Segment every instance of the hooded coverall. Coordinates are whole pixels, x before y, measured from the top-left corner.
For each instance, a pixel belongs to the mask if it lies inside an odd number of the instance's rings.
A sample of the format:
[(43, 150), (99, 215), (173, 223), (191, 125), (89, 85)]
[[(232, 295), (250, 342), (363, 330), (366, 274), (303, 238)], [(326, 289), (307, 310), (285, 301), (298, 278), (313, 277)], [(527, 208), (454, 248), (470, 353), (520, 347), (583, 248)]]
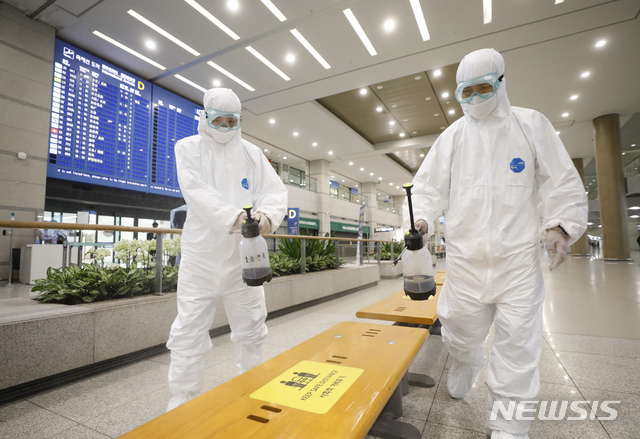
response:
[[(568, 235), (568, 245), (576, 241), (586, 229), (587, 201), (582, 181), (552, 124), (538, 111), (511, 106), (506, 93), (506, 82), (503, 78), (495, 94), (484, 102), (461, 104), (465, 115), (442, 133), (431, 148), (413, 181), (412, 198), (415, 218), (425, 220), (430, 229), (441, 212), (445, 211), (447, 244), (447, 278), (443, 286), (437, 308), (443, 339), (454, 361), (448, 377), (448, 387), (452, 397), (461, 398), (467, 393), (485, 360), (483, 344), (493, 322), (495, 329), (495, 339), (491, 349), (486, 379), (488, 389), (487, 424), (496, 437), (525, 437), (532, 421), (504, 419), (499, 411), (496, 420), (488, 419), (496, 400), (509, 407), (509, 401), (536, 400), (540, 386), (538, 366), (541, 353), (544, 288), (540, 262), (541, 232), (559, 225)], [(504, 75), (503, 57), (492, 48), (469, 53), (461, 62), (457, 72), (457, 83), (492, 73)], [(409, 214), (405, 203), (405, 220)]]
[[(265, 322), (267, 314), (263, 287), (249, 287), (242, 281), (239, 249), (240, 233), (229, 234), (245, 205), (253, 205), (252, 213), (266, 214), (274, 232), (286, 214), (288, 191), (258, 146), (241, 139), (241, 129), (219, 133), (207, 124), (204, 110), (200, 117), (197, 135), (176, 142), (175, 151), (179, 185), (189, 208), (181, 240), (181, 259), (177, 292), (178, 314), (172, 326), (167, 346), (171, 351), (171, 362), (168, 378), (172, 398), (167, 410), (171, 410), (196, 396), (202, 391), (205, 371), (205, 354), (213, 347), (209, 334), (218, 301), (222, 301), (231, 329), (231, 339), (235, 345), (239, 370), (243, 372), (259, 364), (262, 357), (262, 344), (267, 334)], [(204, 94), (204, 107), (231, 112), (240, 112), (241, 106), (238, 98), (230, 89), (211, 89)]]

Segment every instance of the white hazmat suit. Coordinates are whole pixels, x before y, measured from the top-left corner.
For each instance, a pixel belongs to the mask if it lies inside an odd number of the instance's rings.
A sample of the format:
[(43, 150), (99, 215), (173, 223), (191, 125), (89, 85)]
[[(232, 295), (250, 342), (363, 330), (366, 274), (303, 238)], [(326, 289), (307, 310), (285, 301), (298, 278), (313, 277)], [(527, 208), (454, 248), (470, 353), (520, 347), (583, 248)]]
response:
[[(205, 366), (205, 353), (213, 347), (209, 334), (218, 301), (222, 301), (231, 329), (231, 339), (235, 344), (239, 370), (243, 372), (259, 364), (262, 357), (262, 344), (267, 334), (265, 322), (267, 314), (263, 287), (249, 287), (242, 281), (239, 249), (240, 233), (228, 234), (235, 228), (238, 233), (239, 217), (243, 212), (243, 206), (253, 205), (252, 213), (262, 213), (270, 220), (271, 232), (275, 231), (286, 214), (287, 204), (287, 190), (259, 147), (241, 139), (241, 129), (215, 129), (207, 124), (204, 110), (198, 125), (198, 134), (176, 142), (175, 152), (179, 184), (188, 206), (188, 212), (181, 240), (181, 260), (177, 293), (178, 314), (172, 326), (167, 346), (171, 351), (171, 362), (168, 379), (172, 397), (167, 410), (171, 410), (198, 395), (203, 389)], [(209, 89), (204, 96), (204, 108), (239, 114), (241, 107), (239, 99), (230, 89)]]
[[(483, 344), (493, 322), (495, 326), (495, 340), (491, 349), (486, 379), (488, 390), (487, 425), (496, 437), (526, 438), (531, 421), (506, 420), (499, 415), (494, 421), (489, 416), (496, 400), (509, 407), (509, 401), (535, 400), (540, 386), (538, 367), (541, 352), (544, 288), (540, 262), (540, 242), (544, 231), (559, 226), (566, 232), (567, 246), (576, 241), (586, 229), (587, 201), (582, 181), (551, 123), (538, 111), (511, 106), (507, 96), (505, 79), (501, 78), (496, 93), (486, 100), (478, 99), (461, 104), (465, 115), (442, 133), (432, 147), (413, 180), (412, 199), (415, 219), (424, 219), (431, 229), (441, 212), (445, 211), (447, 244), (447, 277), (441, 292), (437, 309), (442, 326), (442, 337), (454, 361), (448, 376), (448, 388), (452, 397), (461, 398), (469, 391), (485, 360)], [(461, 61), (457, 73), (458, 84), (492, 73), (495, 79), (504, 74), (504, 60), (494, 49), (483, 49), (469, 54)], [(405, 202), (405, 220), (409, 216)]]

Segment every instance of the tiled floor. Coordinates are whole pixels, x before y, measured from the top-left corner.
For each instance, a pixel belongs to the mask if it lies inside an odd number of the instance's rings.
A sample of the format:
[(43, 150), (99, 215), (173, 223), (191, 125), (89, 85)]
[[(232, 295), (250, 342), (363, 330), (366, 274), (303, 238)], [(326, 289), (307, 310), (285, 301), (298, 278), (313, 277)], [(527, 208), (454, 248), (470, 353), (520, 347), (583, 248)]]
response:
[[(542, 386), (539, 401), (590, 401), (579, 405), (587, 412), (587, 419), (570, 421), (565, 418), (577, 415), (569, 410), (563, 420), (533, 421), (530, 438), (630, 439), (640, 437), (640, 315), (640, 254), (633, 252), (634, 262), (605, 262), (600, 259), (572, 257), (554, 273), (545, 272), (546, 291), (544, 347), (540, 365)], [(115, 438), (163, 413), (170, 396), (166, 384), (169, 355), (164, 354), (15, 402), (0, 407), (0, 439), (96, 439)], [(484, 438), (484, 405), (486, 394), (483, 370), (470, 393), (462, 400), (452, 400), (446, 391), (446, 378), (449, 365), (448, 354), (439, 336), (430, 336), (411, 367), (412, 371), (428, 374), (436, 379), (436, 387), (428, 389), (413, 387), (404, 399), (404, 421), (412, 423), (423, 432), (422, 439)], [(402, 280), (386, 280), (371, 288), (268, 321), (269, 335), (265, 348), (265, 359), (270, 358), (342, 321), (358, 321), (356, 311), (399, 290)], [(213, 350), (208, 354), (206, 386), (212, 388), (235, 376), (234, 350), (227, 334), (215, 338)], [(617, 420), (597, 420), (608, 414), (599, 409), (591, 415), (592, 401), (621, 401), (613, 406), (617, 411)], [(437, 268), (445, 268), (442, 260)]]

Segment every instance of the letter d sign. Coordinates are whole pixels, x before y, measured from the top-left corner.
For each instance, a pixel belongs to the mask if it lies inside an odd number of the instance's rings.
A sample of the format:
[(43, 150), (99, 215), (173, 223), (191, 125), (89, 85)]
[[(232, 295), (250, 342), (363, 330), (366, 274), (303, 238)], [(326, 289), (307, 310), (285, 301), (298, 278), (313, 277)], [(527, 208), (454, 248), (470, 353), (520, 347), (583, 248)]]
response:
[(145, 88), (145, 84), (140, 81), (138, 81), (138, 89), (140, 90), (144, 90)]

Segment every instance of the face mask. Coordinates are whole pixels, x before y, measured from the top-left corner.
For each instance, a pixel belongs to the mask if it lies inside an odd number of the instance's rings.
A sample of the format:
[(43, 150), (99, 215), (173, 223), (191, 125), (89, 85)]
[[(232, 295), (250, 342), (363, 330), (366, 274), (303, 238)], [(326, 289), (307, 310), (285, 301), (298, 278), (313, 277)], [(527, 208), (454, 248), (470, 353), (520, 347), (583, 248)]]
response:
[(462, 104), (463, 109), (465, 113), (473, 117), (478, 119), (483, 118), (492, 112), (496, 108), (498, 100), (495, 95), (488, 99), (484, 99), (479, 96), (474, 96), (470, 103), (466, 104)]
[(230, 141), (239, 131), (237, 130), (232, 130), (222, 127), (218, 129), (212, 129), (211, 134), (215, 141), (219, 143), (224, 144)]

